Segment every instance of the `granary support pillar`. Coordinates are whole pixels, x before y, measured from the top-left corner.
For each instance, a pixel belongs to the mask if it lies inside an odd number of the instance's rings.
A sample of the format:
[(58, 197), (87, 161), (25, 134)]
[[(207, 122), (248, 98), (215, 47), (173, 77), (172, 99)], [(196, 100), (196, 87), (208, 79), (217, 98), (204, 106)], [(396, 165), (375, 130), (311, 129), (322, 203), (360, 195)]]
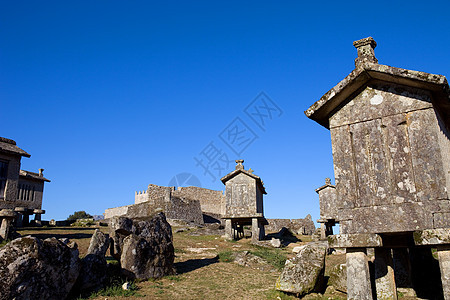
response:
[(0, 210), (0, 217), (1, 221), (0, 228), (0, 240), (4, 240), (8, 239), (12, 224), (13, 221), (16, 215), (12, 209), (4, 209)]
[(259, 241), (263, 239), (264, 239), (265, 232), (264, 234), (264, 228), (258, 218), (252, 218), (252, 241)]
[(228, 239), (234, 239), (234, 231), (232, 221), (231, 219), (226, 219), (225, 222), (225, 238)]
[(347, 281), (347, 294), (349, 300), (373, 300), (368, 260), (367, 255), (367, 248), (378, 247), (382, 247), (383, 245), (381, 236), (377, 234), (340, 234), (328, 236), (328, 243), (331, 248), (346, 248)]
[(23, 227), (24, 223), (24, 216), (26, 212), (26, 208), (24, 207), (15, 207), (14, 210), (17, 214), (16, 215), (16, 227)]
[(397, 294), (394, 274), (392, 254), (390, 248), (375, 248), (375, 259), (374, 263), (375, 267), (375, 282), (377, 298), (379, 300), (397, 299)]
[(325, 223), (320, 223), (320, 239), (326, 239), (326, 228)]
[(346, 248), (347, 281), (347, 292), (349, 300), (372, 300), (372, 293), (368, 261), (366, 253), (366, 248)]
[(448, 245), (439, 245), (437, 248), (438, 257), (439, 261), (439, 265), (441, 274), (441, 278), (444, 295), (445, 300), (450, 300), (450, 244), (446, 244)]

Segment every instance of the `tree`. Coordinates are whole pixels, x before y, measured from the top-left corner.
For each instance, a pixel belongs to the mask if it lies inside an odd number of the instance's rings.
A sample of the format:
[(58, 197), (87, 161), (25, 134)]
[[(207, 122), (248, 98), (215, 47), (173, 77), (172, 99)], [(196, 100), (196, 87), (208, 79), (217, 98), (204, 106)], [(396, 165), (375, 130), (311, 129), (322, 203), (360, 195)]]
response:
[(77, 220), (78, 219), (93, 218), (93, 216), (89, 214), (84, 211), (77, 211), (75, 212), (67, 218), (67, 221)]

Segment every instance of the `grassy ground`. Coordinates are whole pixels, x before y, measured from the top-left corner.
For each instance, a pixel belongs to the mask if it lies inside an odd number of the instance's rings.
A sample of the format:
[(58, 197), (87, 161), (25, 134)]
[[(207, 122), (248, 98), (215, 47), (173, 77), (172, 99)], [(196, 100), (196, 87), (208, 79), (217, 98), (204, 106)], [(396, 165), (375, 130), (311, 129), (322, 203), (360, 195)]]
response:
[[(103, 292), (91, 295), (91, 299), (180, 299), (296, 299), (294, 297), (275, 290), (275, 283), (286, 258), (293, 257), (292, 248), (310, 241), (310, 237), (304, 236), (298, 236), (296, 241), (281, 249), (267, 249), (251, 245), (249, 238), (236, 241), (226, 241), (218, 235), (205, 235), (191, 236), (192, 231), (178, 233), (174, 233), (175, 261), (175, 268), (178, 274), (160, 279), (140, 282), (135, 282), (135, 288), (130, 292), (123, 292), (119, 287), (124, 282), (118, 281)], [(85, 255), (89, 245), (90, 238), (96, 228), (51, 227), (47, 228), (33, 228), (17, 231), (23, 235), (30, 235), (40, 238), (45, 238), (54, 236), (58, 238), (69, 238), (77, 243), (81, 258)], [(229, 261), (232, 254), (244, 250), (267, 260), (272, 267), (262, 270), (238, 265)], [(329, 256), (327, 260), (327, 266), (326, 273), (334, 265), (345, 261), (344, 256)], [(346, 299), (341, 295), (326, 295), (315, 299)], [(117, 263), (113, 258), (107, 257), (109, 263)], [(102, 231), (107, 232), (108, 228), (102, 227)]]

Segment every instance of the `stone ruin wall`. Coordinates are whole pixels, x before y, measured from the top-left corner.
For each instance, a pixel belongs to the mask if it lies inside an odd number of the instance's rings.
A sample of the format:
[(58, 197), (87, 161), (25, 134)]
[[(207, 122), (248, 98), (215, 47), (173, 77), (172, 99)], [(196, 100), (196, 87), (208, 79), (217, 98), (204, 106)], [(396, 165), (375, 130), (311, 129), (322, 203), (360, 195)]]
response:
[(288, 228), (296, 234), (311, 235), (315, 232), (316, 228), (314, 222), (309, 214), (303, 219), (267, 219), (269, 225), (266, 225), (265, 230), (268, 232), (278, 232), (284, 227)]
[(177, 197), (172, 197), (170, 202), (166, 202), (166, 205), (164, 211), (168, 220), (179, 220), (192, 223), (199, 224), (204, 224), (202, 211), (201, 206), (199, 201), (197, 200), (182, 199)]
[(184, 199), (197, 200), (200, 202), (202, 212), (207, 214), (218, 215), (224, 215), (225, 206), (224, 208), (225, 200), (225, 196), (222, 191), (213, 190), (197, 187), (192, 186), (188, 187), (180, 187), (172, 192), (172, 196)]
[(115, 216), (122, 216), (127, 214), (129, 207), (133, 206), (132, 205), (129, 205), (125, 206), (119, 206), (121, 207), (110, 208), (106, 209), (104, 214), (103, 214), (105, 219), (107, 219), (111, 218)]
[(148, 195), (146, 190), (143, 191), (135, 192), (135, 204), (143, 203), (144, 202), (149, 201)]

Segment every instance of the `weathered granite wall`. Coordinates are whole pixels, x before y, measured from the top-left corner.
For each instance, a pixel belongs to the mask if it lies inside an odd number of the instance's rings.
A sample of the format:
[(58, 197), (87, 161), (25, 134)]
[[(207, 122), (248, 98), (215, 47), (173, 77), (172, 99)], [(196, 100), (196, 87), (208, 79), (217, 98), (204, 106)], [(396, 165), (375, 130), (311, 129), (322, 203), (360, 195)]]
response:
[[(340, 221), (342, 233), (385, 232), (410, 231), (436, 227), (444, 215), (448, 215), (449, 198), (448, 193), (448, 151), (448, 137), (444, 131), (445, 126), (439, 126), (435, 111), (432, 106), (430, 92), (410, 87), (391, 84), (372, 84), (364, 89), (330, 118), (330, 126), (338, 201), (337, 206), (340, 211)], [(403, 220), (402, 222), (390, 223), (382, 221), (390, 218)], [(371, 216), (371, 222), (366, 222), (367, 216)]]
[(129, 207), (133, 206), (131, 205), (126, 205), (128, 206), (123, 206), (119, 207), (111, 208), (106, 209), (104, 214), (103, 214), (105, 219), (107, 219), (111, 218), (115, 216), (123, 216), (127, 214)]
[(7, 179), (4, 196), (3, 200), (0, 197), (0, 209), (7, 208), (14, 209), (15, 205), (16, 207), (15, 201), (17, 200), (18, 188), (19, 175), (20, 167), (20, 161), (21, 157), (17, 155), (18, 156), (10, 155), (6, 155), (0, 152), (0, 159), (8, 162), (7, 175)]
[(144, 202), (149, 201), (149, 197), (148, 196), (147, 191), (144, 190), (144, 191), (135, 192), (135, 204), (141, 203)]
[(284, 226), (297, 234), (311, 235), (315, 232), (316, 228), (314, 222), (309, 214), (303, 219), (267, 219), (269, 224), (265, 227), (267, 232), (276, 232), (280, 231)]
[(232, 178), (227, 182), (226, 187), (226, 194), (225, 215), (229, 217), (245, 217), (258, 216), (258, 212), (261, 216), (262, 214), (262, 205), (258, 205), (256, 200), (257, 198), (257, 189), (255, 180), (245, 174), (241, 173)]
[(225, 207), (224, 205), (225, 201), (225, 197), (222, 191), (213, 190), (197, 187), (192, 186), (188, 187), (180, 187), (172, 192), (172, 196), (181, 198), (185, 199), (198, 200), (201, 206), (201, 210), (205, 213), (209, 214), (207, 213), (222, 215), (224, 214)]
[(171, 197), (171, 201), (166, 203), (165, 209), (165, 213), (168, 220), (181, 220), (187, 222), (191, 222), (197, 224), (203, 224), (204, 222), (200, 202), (197, 200), (182, 199), (177, 197)]

